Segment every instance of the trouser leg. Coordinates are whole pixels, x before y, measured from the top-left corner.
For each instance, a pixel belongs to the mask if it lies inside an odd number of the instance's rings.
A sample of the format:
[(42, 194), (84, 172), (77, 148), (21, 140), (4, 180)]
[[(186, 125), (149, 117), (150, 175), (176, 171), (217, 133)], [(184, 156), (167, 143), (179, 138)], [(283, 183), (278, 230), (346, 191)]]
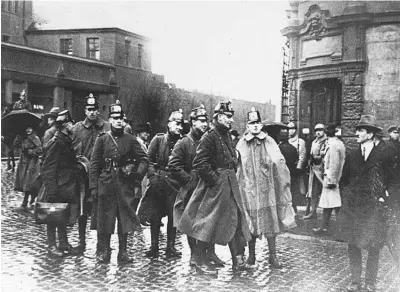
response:
[(150, 249), (144, 254), (148, 257), (158, 257), (159, 255), (159, 242), (160, 224), (160, 220), (156, 219), (150, 222), (151, 241), (151, 245)]
[(247, 262), (248, 264), (253, 265), (255, 264), (256, 258), (255, 252), (256, 242), (257, 237), (253, 235), (252, 234), (252, 239), (248, 242), (249, 252), (249, 256)]
[(269, 250), (269, 262), (271, 266), (272, 267), (278, 269), (282, 268), (282, 264), (277, 260), (276, 245), (276, 236), (272, 236), (274, 237), (269, 237), (267, 238)]
[(348, 246), (348, 250), (349, 262), (352, 280), (353, 283), (357, 283), (358, 285), (361, 281), (362, 265), (362, 258), (361, 249), (354, 245), (349, 244)]
[(84, 250), (86, 246), (86, 230), (88, 218), (88, 215), (86, 214), (82, 214), (84, 215), (79, 216), (78, 223), (79, 239), (79, 243), (78, 247), (82, 250)]
[(55, 224), (47, 223), (47, 235), (48, 247), (56, 246), (56, 226)]
[(375, 285), (379, 267), (379, 261), (380, 249), (378, 248), (372, 248), (368, 249), (368, 256), (366, 266), (365, 280), (366, 284), (368, 284)]
[(207, 246), (206, 260), (216, 265), (216, 266), (223, 267), (225, 263), (216, 255), (215, 250), (215, 244), (213, 243), (209, 243)]
[(173, 226), (173, 217), (171, 214), (169, 217), (168, 215), (167, 234), (167, 244), (166, 253), (167, 257), (177, 257), (181, 256), (181, 252), (178, 252), (175, 247), (176, 232), (176, 228), (174, 227)]
[(24, 198), (22, 204), (23, 207), (26, 207), (28, 203), (30, 193), (27, 191), (24, 193)]
[(323, 211), (323, 216), (321, 224), (321, 229), (327, 229), (329, 226), (331, 216), (333, 209), (331, 208), (324, 208)]

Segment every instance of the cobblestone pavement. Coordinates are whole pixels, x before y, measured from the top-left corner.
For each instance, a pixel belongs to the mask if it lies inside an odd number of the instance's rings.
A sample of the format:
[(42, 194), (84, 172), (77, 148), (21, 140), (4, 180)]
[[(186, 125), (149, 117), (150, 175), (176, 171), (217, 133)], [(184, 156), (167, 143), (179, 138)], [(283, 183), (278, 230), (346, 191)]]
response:
[[(268, 248), (265, 240), (257, 241), (257, 266), (253, 271), (232, 274), (229, 249), (223, 246), (216, 246), (216, 253), (228, 264), (219, 270), (218, 277), (212, 278), (197, 275), (189, 267), (189, 251), (185, 236), (178, 235), (176, 247), (184, 252), (181, 259), (167, 259), (164, 255), (166, 240), (166, 227), (163, 227), (160, 242), (160, 258), (151, 260), (144, 257), (144, 252), (150, 245), (149, 229), (145, 228), (140, 232), (129, 236), (129, 253), (135, 259), (132, 264), (118, 265), (116, 258), (118, 246), (116, 234), (112, 238), (112, 258), (110, 264), (97, 264), (95, 260), (95, 244), (96, 235), (94, 231), (88, 232), (88, 247), (83, 255), (75, 257), (71, 256), (59, 259), (52, 258), (47, 255), (45, 226), (33, 223), (32, 211), (26, 212), (18, 210), (23, 195), (13, 191), (14, 174), (5, 172), (6, 165), (3, 161), (1, 172), (1, 287), (3, 291), (152, 291), (302, 291), (324, 292), (329, 291), (343, 291), (350, 281), (346, 253), (346, 244), (314, 237), (288, 233), (279, 236), (277, 241), (279, 258), (285, 266), (283, 270), (271, 270), (267, 264)], [(388, 251), (385, 247), (382, 252), (379, 276), (378, 291), (400, 292), (400, 275)], [(68, 232), (72, 245), (77, 245), (77, 231), (75, 226)], [(307, 224), (302, 223), (298, 233), (307, 234)]]

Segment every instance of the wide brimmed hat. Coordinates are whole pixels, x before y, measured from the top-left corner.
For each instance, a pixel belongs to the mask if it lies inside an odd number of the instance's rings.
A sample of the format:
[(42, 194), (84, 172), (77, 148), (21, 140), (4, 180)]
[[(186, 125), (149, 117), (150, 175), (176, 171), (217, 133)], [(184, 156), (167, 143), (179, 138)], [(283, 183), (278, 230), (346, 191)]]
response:
[(136, 126), (136, 132), (139, 133), (145, 132), (150, 133), (151, 131), (151, 126), (149, 122), (145, 123), (138, 124), (137, 128)]
[(57, 117), (60, 112), (61, 111), (59, 107), (53, 107), (48, 113), (44, 114), (45, 119), (46, 118), (50, 117), (57, 118)]
[(360, 120), (356, 128), (357, 129), (363, 128), (370, 129), (374, 130), (376, 132), (380, 132), (384, 129), (377, 123), (376, 118), (374, 115), (362, 115)]

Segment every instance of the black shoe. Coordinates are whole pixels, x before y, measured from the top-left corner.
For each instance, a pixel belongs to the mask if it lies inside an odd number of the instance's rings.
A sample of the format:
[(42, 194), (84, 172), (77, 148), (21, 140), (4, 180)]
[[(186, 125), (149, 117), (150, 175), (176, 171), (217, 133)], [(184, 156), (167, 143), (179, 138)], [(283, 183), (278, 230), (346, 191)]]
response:
[(145, 252), (145, 256), (151, 258), (158, 258), (159, 256), (159, 248), (154, 246), (152, 246), (149, 250)]
[(250, 255), (247, 260), (247, 264), (250, 265), (255, 265), (255, 259), (256, 261), (255, 257), (254, 257)]
[(191, 254), (190, 261), (189, 262), (189, 266), (194, 267), (196, 265), (193, 254)]
[(221, 260), (215, 253), (216, 252), (208, 252), (206, 256), (206, 261), (211, 263), (218, 267), (224, 267), (225, 262)]
[(81, 253), (83, 253), (85, 251), (86, 247), (86, 243), (84, 241), (80, 241), (78, 245), (77, 244), (76, 249)]
[(111, 254), (109, 250), (105, 250), (107, 251), (99, 252), (96, 257), (98, 263), (109, 263), (111, 258)]
[(281, 263), (277, 260), (276, 255), (270, 255), (269, 258), (269, 263), (271, 268), (278, 269), (282, 269), (282, 267), (283, 267)]
[(69, 244), (64, 246), (62, 245), (60, 245), (59, 248), (60, 251), (64, 252), (64, 254), (69, 255), (77, 255), (81, 254), (81, 251), (76, 247), (71, 247), (73, 246)]
[(253, 266), (248, 264), (244, 262), (240, 264), (233, 264), (232, 266), (232, 270), (235, 272), (246, 271), (251, 270), (255, 267)]
[(303, 220), (317, 219), (317, 215), (313, 213), (310, 213), (310, 214), (303, 217)]
[(49, 255), (58, 257), (62, 257), (64, 255), (63, 251), (59, 250), (56, 246), (50, 246), (52, 247), (48, 247), (48, 251)]
[(312, 230), (314, 234), (321, 235), (327, 234), (328, 232), (328, 230), (324, 228), (313, 228)]
[(174, 246), (167, 246), (166, 251), (166, 256), (170, 258), (175, 257), (179, 257), (183, 254), (182, 253), (177, 251)]
[(364, 291), (367, 292), (375, 292), (376, 290), (376, 288), (374, 284), (368, 284), (366, 283), (364, 287)]
[(129, 263), (133, 262), (133, 259), (129, 257), (127, 252), (125, 251), (120, 251), (118, 254), (117, 259), (119, 263)]

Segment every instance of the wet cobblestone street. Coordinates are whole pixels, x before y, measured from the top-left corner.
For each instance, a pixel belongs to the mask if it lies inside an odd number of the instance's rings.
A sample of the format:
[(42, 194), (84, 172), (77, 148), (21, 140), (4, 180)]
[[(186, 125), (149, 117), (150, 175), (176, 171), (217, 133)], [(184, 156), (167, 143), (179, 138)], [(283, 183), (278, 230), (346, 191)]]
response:
[[(277, 241), (278, 257), (285, 267), (281, 270), (271, 270), (268, 265), (268, 248), (266, 240), (257, 241), (257, 265), (254, 270), (236, 274), (232, 272), (229, 250), (227, 246), (216, 246), (216, 252), (227, 264), (219, 270), (217, 278), (211, 278), (197, 275), (189, 266), (189, 249), (184, 235), (177, 234), (177, 249), (183, 252), (182, 258), (174, 259), (167, 259), (164, 254), (166, 243), (166, 224), (162, 229), (160, 241), (160, 258), (153, 260), (144, 257), (144, 252), (150, 245), (150, 232), (148, 227), (139, 232), (129, 236), (128, 251), (135, 261), (131, 264), (121, 265), (117, 264), (118, 239), (116, 234), (112, 236), (112, 258), (110, 264), (98, 264), (95, 259), (96, 234), (94, 230), (88, 232), (88, 245), (84, 254), (76, 257), (70, 256), (59, 259), (49, 257), (47, 253), (46, 234), (45, 225), (38, 225), (33, 222), (33, 210), (25, 212), (18, 209), (22, 201), (22, 193), (13, 192), (14, 174), (6, 172), (6, 164), (2, 162), (1, 171), (1, 291), (160, 291), (308, 291), (318, 292), (333, 291), (344, 291), (351, 279), (347, 261), (347, 247), (345, 243), (297, 234), (287, 233), (279, 236)], [(377, 291), (400, 292), (400, 272), (397, 268), (386, 247), (382, 250)], [(72, 245), (77, 245), (78, 232), (76, 226), (69, 230), (69, 238)]]

